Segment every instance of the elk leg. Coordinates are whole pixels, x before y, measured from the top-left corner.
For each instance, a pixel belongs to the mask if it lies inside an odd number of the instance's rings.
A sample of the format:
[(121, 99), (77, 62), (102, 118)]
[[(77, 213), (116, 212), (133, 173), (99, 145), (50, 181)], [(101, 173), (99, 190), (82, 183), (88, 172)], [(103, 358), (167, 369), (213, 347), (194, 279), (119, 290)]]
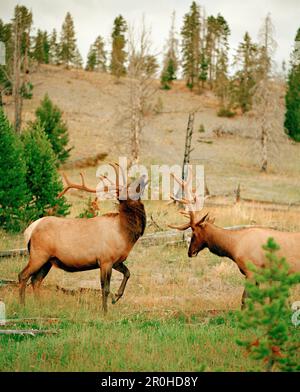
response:
[(245, 303), (246, 299), (248, 296), (246, 289), (244, 289), (242, 296), (241, 304), (241, 308), (242, 310), (245, 309), (246, 304)]
[(128, 280), (130, 276), (130, 272), (128, 268), (122, 263), (112, 267), (115, 269), (123, 274), (123, 279), (120, 286), (118, 291), (115, 295), (112, 300), (113, 305), (114, 304), (121, 298), (123, 294)]
[(49, 261), (41, 267), (38, 271), (31, 276), (31, 283), (35, 294), (38, 295), (39, 293), (39, 289), (42, 282), (49, 272), (52, 266), (51, 262)]
[(107, 312), (107, 300), (110, 293), (110, 281), (111, 277), (112, 269), (111, 265), (107, 266), (101, 266), (101, 280), (102, 298), (102, 302), (103, 310), (106, 315)]
[[(241, 307), (242, 310), (245, 309), (246, 304), (245, 302), (248, 297), (248, 294), (245, 288), (242, 296)], [(258, 281), (257, 283), (256, 281), (255, 283), (258, 288), (259, 284)]]

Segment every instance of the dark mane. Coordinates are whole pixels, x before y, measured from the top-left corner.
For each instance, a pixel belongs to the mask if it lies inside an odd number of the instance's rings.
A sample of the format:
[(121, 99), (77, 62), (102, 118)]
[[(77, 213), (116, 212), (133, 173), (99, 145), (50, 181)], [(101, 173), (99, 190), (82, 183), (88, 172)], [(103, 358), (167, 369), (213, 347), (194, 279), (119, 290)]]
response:
[(146, 225), (146, 215), (144, 205), (139, 201), (123, 200), (125, 201), (120, 201), (119, 209), (121, 224), (128, 236), (128, 239), (134, 244), (144, 233)]

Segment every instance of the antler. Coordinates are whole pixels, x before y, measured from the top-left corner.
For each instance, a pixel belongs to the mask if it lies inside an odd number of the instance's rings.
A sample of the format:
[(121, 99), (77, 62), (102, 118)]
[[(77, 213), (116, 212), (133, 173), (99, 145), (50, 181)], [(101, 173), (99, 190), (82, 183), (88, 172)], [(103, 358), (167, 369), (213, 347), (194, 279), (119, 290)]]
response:
[(199, 212), (203, 206), (202, 201), (200, 196), (196, 194), (195, 189), (192, 189), (191, 180), (192, 182), (192, 168), (189, 166), (188, 176), (186, 181), (178, 178), (175, 174), (171, 174), (174, 179), (180, 185), (184, 191), (184, 195), (188, 197), (183, 197), (179, 199), (172, 195), (170, 198), (181, 203), (185, 205), (185, 210), (180, 210), (179, 213), (188, 218), (189, 218), (189, 222), (181, 225), (167, 225), (171, 228), (181, 230), (185, 230), (188, 228), (201, 221), (201, 219), (199, 216)]
[[(125, 185), (126, 185), (126, 181), (124, 172), (122, 167), (117, 163), (110, 163), (110, 166), (112, 166), (115, 172), (116, 176), (116, 182), (115, 186), (112, 187), (112, 189), (114, 188), (115, 189), (117, 194), (117, 198), (119, 198), (120, 190), (122, 190)], [(123, 183), (123, 184), (124, 185), (120, 186), (119, 176), (119, 172), (121, 172)]]
[(62, 197), (69, 189), (78, 189), (83, 190), (90, 193), (96, 193), (96, 189), (90, 188), (85, 185), (85, 181), (84, 177), (82, 173), (80, 173), (81, 179), (81, 184), (72, 183), (68, 178), (65, 173), (61, 174), (63, 175), (65, 182), (67, 186), (63, 189), (63, 191), (58, 194), (58, 198)]

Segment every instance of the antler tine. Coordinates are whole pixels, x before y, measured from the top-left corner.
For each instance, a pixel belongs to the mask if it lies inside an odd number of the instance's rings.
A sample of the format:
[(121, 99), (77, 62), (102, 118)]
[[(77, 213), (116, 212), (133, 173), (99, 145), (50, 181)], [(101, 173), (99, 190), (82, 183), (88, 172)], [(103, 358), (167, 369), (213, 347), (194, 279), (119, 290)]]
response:
[(85, 185), (85, 182), (83, 174), (81, 172), (80, 174), (82, 182), (80, 186), (80, 184), (72, 183), (68, 178), (64, 172), (63, 175), (65, 181), (67, 185), (63, 190), (63, 191), (59, 193), (58, 197), (62, 197), (69, 189), (76, 189), (83, 190), (90, 193), (96, 193), (96, 189), (90, 188)]
[(168, 224), (168, 227), (179, 230), (183, 230), (181, 231), (188, 229), (190, 226), (190, 222), (180, 225), (174, 225)]
[(120, 171), (122, 176), (123, 184), (124, 185), (126, 184), (126, 180), (124, 171), (122, 167), (123, 166), (118, 165), (120, 164), (115, 162), (115, 164), (118, 168)]
[(174, 195), (170, 195), (170, 198), (173, 200), (183, 204), (187, 205), (191, 203), (191, 201), (187, 200), (188, 199), (182, 198), (180, 199), (175, 197)]
[(185, 181), (179, 178), (173, 173), (171, 173), (171, 175), (178, 184), (182, 187), (186, 186), (185, 185)]
[(109, 163), (110, 166), (112, 166), (115, 172), (116, 176), (116, 182), (115, 186), (116, 186), (117, 197), (119, 197), (119, 176), (118, 169), (115, 163)]

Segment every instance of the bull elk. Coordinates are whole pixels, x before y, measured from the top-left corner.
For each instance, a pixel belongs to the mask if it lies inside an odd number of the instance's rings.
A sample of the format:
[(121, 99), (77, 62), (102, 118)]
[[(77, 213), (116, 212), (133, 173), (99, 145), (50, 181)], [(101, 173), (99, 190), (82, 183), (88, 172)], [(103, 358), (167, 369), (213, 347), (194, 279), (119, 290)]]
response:
[[(87, 219), (45, 217), (34, 222), (24, 231), (28, 242), (28, 249), (30, 254), (28, 265), (19, 273), (19, 294), (21, 303), (25, 304), (25, 291), (27, 282), (30, 277), (34, 291), (39, 288), (43, 280), (53, 266), (57, 267), (69, 272), (85, 271), (100, 268), (100, 277), (102, 292), (102, 304), (104, 312), (107, 313), (107, 300), (110, 293), (110, 283), (112, 268), (122, 273), (123, 277), (120, 287), (112, 302), (116, 303), (123, 295), (130, 273), (124, 262), (139, 237), (143, 235), (146, 224), (146, 215), (141, 196), (147, 183), (144, 175), (127, 186), (122, 186), (119, 181), (119, 169), (125, 185), (125, 174), (117, 164), (111, 164), (116, 174), (116, 184), (107, 186), (107, 189), (116, 191), (117, 200), (119, 201), (118, 212), (113, 212)], [(87, 188), (82, 177), (82, 185), (67, 183), (67, 188), (74, 188), (86, 190), (90, 192), (96, 192), (96, 189)]]
[[(247, 267), (248, 261), (258, 267), (264, 267), (266, 262), (264, 251), (262, 247), (271, 236), (280, 246), (279, 257), (285, 257), (290, 267), (289, 273), (300, 272), (300, 233), (283, 232), (273, 229), (264, 227), (254, 226), (238, 228), (222, 228), (214, 225), (214, 219), (210, 218), (208, 214), (202, 216), (199, 210), (201, 205), (199, 196), (187, 191), (187, 198), (183, 198), (179, 201), (186, 206), (185, 210), (180, 211), (189, 221), (179, 226), (173, 225), (169, 225), (169, 227), (180, 230), (192, 229), (192, 235), (188, 251), (188, 257), (196, 257), (200, 251), (207, 248), (214, 254), (221, 257), (228, 257), (236, 263), (240, 271), (246, 278), (250, 278), (252, 274)], [(187, 190), (187, 182), (181, 180), (173, 175), (176, 181)], [(247, 294), (244, 289), (242, 300), (242, 308), (244, 305)]]

